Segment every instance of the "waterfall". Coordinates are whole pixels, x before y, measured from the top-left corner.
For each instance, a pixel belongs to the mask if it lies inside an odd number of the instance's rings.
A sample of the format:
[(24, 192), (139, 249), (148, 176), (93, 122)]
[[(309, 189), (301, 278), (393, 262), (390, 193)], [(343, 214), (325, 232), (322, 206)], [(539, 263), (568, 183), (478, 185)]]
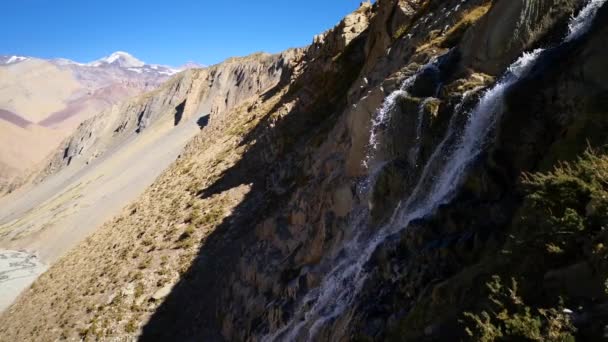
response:
[[(378, 151), (381, 145), (380, 137), (382, 133), (387, 127), (391, 118), (391, 114), (397, 106), (397, 101), (402, 98), (409, 96), (408, 90), (415, 82), (420, 74), (430, 69), (437, 69), (436, 63), (438, 58), (431, 58), (429, 62), (418, 69), (415, 73), (404, 80), (399, 87), (387, 96), (380, 107), (374, 114), (371, 121), (370, 135), (366, 155), (363, 160), (363, 165), (368, 171), (367, 177), (361, 181), (359, 189), (362, 194), (366, 194), (373, 186), (380, 170), (384, 165), (384, 161), (378, 160)], [(417, 124), (422, 130), (420, 118)], [(415, 144), (419, 144), (419, 139)], [(436, 92), (438, 91), (439, 87), (437, 87)], [(422, 110), (422, 104), (420, 110)]]
[[(477, 157), (484, 147), (486, 139), (503, 109), (503, 102), (506, 91), (524, 75), (528, 73), (544, 50), (539, 49), (529, 53), (526, 53), (510, 66), (505, 76), (492, 88), (485, 92), (479, 102), (469, 115), (463, 131), (459, 137), (456, 146), (446, 159), (437, 177), (430, 172), (436, 164), (438, 158), (443, 158), (443, 149), (450, 134), (445, 137), (436, 150), (441, 153), (434, 154), (428, 161), (417, 185), (407, 201), (404, 212), (400, 214), (399, 225), (407, 225), (412, 218), (420, 217), (430, 212), (439, 205), (449, 200), (452, 191), (457, 188), (467, 166)], [(425, 186), (431, 184), (430, 190)]]
[(388, 95), (383, 102), (379, 110), (375, 112), (371, 121), (370, 136), (368, 145), (369, 147), (367, 154), (363, 162), (366, 167), (370, 168), (370, 165), (380, 145), (380, 141), (379, 137), (381, 132), (385, 129), (390, 119), (390, 115), (397, 105), (397, 100), (409, 95), (408, 91), (417, 79), (419, 75), (429, 69), (437, 69), (436, 62), (437, 58), (432, 58), (428, 63), (424, 65), (414, 74), (403, 81), (400, 87)]
[[(509, 74), (493, 88), (486, 92), (475, 109), (471, 113), (457, 147), (445, 163), (439, 174), (435, 176), (430, 172), (431, 166), (444, 157), (443, 149), (450, 134), (439, 145), (422, 172), (420, 180), (405, 205), (400, 206), (392, 222), (378, 229), (373, 236), (360, 240), (361, 234), (346, 242), (339, 259), (334, 261), (334, 267), (325, 277), (320, 287), (308, 293), (302, 301), (303, 303), (314, 302), (311, 308), (302, 315), (297, 313), (292, 321), (276, 333), (270, 340), (280, 339), (286, 341), (296, 340), (305, 326), (309, 326), (307, 338), (312, 339), (324, 324), (344, 312), (361, 289), (366, 278), (364, 267), (372, 254), (387, 237), (404, 228), (414, 219), (424, 216), (429, 213), (438, 205), (447, 200), (446, 195), (457, 186), (457, 182), (464, 172), (464, 167), (476, 157), (497, 114), (495, 111), (502, 109), (502, 98), (509, 87), (532, 66), (540, 51), (530, 54), (526, 54), (511, 66)], [(435, 184), (431, 191), (421, 191), (430, 180)]]
[(420, 148), (422, 140), (422, 135), (424, 116), (425, 111), (428, 103), (432, 102), (436, 98), (430, 97), (422, 101), (419, 106), (418, 111), (417, 121), (415, 134), (416, 134), (415, 138), (415, 142), (414, 146), (410, 149), (409, 158), (411, 165), (418, 166), (418, 161), (420, 153)]
[(407, 91), (404, 89), (412, 83), (416, 75), (414, 75), (406, 80), (401, 87), (388, 95), (385, 99), (380, 109), (375, 114), (372, 120), (372, 126), (370, 130), (369, 147), (368, 153), (364, 162), (367, 164), (370, 160), (380, 144), (379, 139), (379, 134), (386, 126), (390, 118), (390, 113), (395, 108), (397, 100), (408, 95)]
[(565, 43), (579, 38), (589, 30), (598, 11), (604, 4), (608, 0), (590, 0), (586, 6), (579, 12), (577, 16), (571, 18), (570, 22), (568, 26), (569, 30), (568, 34), (565, 39)]
[[(347, 240), (337, 256), (330, 256), (327, 261), (331, 262), (329, 273), (325, 275), (323, 283), (319, 288), (309, 291), (300, 302), (296, 309), (296, 313), (290, 322), (272, 334), (264, 337), (262, 341), (274, 341), (278, 340), (289, 341), (296, 340), (302, 328), (309, 323), (313, 317), (318, 315), (322, 316), (313, 323), (309, 329), (311, 337), (316, 335), (316, 331), (329, 319), (340, 313), (349, 303), (351, 299), (344, 297), (332, 298), (333, 295), (340, 292), (350, 276), (354, 274), (358, 277), (363, 269), (350, 264), (360, 249), (366, 245), (368, 240), (363, 237), (366, 226), (367, 211), (362, 211), (350, 220), (354, 235)], [(380, 107), (374, 114), (371, 120), (370, 135), (367, 152), (362, 164), (368, 169), (368, 176), (359, 183), (362, 194), (366, 194), (372, 188), (376, 178), (384, 163), (378, 160), (377, 152), (380, 146), (380, 135), (386, 128), (391, 118), (391, 113), (395, 108), (399, 99), (409, 95), (408, 90), (415, 82), (418, 76), (429, 69), (436, 69), (437, 58), (432, 58), (429, 62), (421, 67), (412, 75), (404, 80), (399, 87), (387, 96)], [(317, 303), (329, 303), (333, 301), (339, 305), (321, 306)], [(421, 132), (422, 128), (419, 117), (417, 125), (417, 131)], [(315, 302), (313, 308), (307, 310), (307, 304)], [(423, 102), (419, 109), (419, 116), (423, 113)]]
[[(364, 267), (375, 250), (390, 236), (407, 228), (410, 222), (430, 214), (440, 205), (449, 202), (462, 181), (467, 169), (486, 147), (494, 127), (504, 110), (504, 99), (507, 91), (535, 66), (544, 51), (540, 49), (525, 53), (509, 67), (504, 76), (491, 88), (485, 92), (473, 110), (468, 114), (468, 118), (460, 134), (456, 134), (452, 117), (446, 134), (429, 159), (422, 172), (418, 182), (409, 196), (397, 208), (390, 222), (365, 235), (366, 225), (362, 219), (359, 226), (354, 226), (355, 236), (346, 242), (338, 255), (330, 260), (331, 266), (319, 287), (309, 291), (299, 303), (293, 316), (287, 324), (271, 335), (264, 337), (264, 341), (292, 341), (304, 339), (313, 340), (321, 328), (328, 322), (342, 315), (350, 309), (354, 300), (361, 290), (367, 277)], [(569, 25), (570, 31), (564, 42), (568, 42), (581, 36), (587, 32), (598, 10), (606, 0), (591, 0), (576, 17), (572, 18)], [(369, 161), (378, 147), (377, 130), (386, 123), (398, 97), (406, 91), (408, 80), (399, 89), (388, 96), (372, 122)]]

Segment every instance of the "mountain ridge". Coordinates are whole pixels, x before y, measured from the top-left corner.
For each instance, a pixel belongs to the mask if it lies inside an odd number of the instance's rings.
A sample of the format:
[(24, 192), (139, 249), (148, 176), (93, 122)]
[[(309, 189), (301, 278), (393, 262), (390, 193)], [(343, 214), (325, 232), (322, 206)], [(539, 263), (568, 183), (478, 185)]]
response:
[[(12, 113), (12, 119), (18, 116), (19, 120), (4, 121), (2, 133), (7, 141), (25, 140), (21, 144), (6, 144), (0, 157), (0, 164), (5, 164), (7, 171), (0, 174), (0, 193), (15, 190), (27, 175), (40, 168), (44, 158), (84, 120), (124, 100), (155, 88), (182, 70), (160, 65), (148, 65), (122, 51), (88, 64), (79, 63), (64, 59), (56, 59), (46, 60), (32, 57), (14, 56), (0, 56), (0, 109)], [(8, 157), (8, 156), (23, 154), (23, 159)], [(29, 124), (18, 126), (12, 125), (16, 121)], [(197, 66), (192, 64), (184, 70)], [(35, 144), (27, 141), (41, 141)]]
[(96, 67), (112, 65), (124, 68), (132, 68), (137, 69), (148, 65), (152, 70), (162, 69), (167, 72), (171, 72), (171, 75), (189, 68), (203, 68), (207, 66), (193, 61), (189, 61), (178, 67), (174, 67), (160, 64), (151, 64), (143, 62), (129, 53), (124, 51), (115, 51), (109, 55), (90, 62), (77, 62), (73, 60), (65, 58), (50, 58), (48, 59), (30, 56), (10, 55), (0, 55), (0, 65), (5, 65), (14, 64), (32, 59), (51, 61), (59, 65), (71, 65)]

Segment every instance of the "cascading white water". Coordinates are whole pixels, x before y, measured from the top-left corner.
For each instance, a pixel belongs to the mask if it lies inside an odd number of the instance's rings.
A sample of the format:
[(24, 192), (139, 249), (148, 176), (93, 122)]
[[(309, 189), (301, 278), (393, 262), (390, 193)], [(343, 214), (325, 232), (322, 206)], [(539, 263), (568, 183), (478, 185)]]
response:
[(579, 12), (577, 16), (573, 17), (570, 21), (569, 25), (569, 33), (565, 39), (565, 43), (571, 41), (581, 37), (585, 33), (589, 30), (598, 11), (608, 0), (590, 0), (586, 6)]
[[(408, 96), (408, 90), (414, 83), (419, 75), (430, 68), (438, 68), (434, 65), (437, 59), (433, 58), (415, 73), (403, 81), (399, 88), (390, 93), (384, 100), (381, 106), (374, 114), (371, 120), (370, 134), (367, 154), (363, 161), (364, 166), (368, 169), (368, 176), (360, 182), (360, 188), (363, 193), (368, 192), (375, 180), (376, 175), (383, 165), (382, 161), (375, 160), (380, 144), (380, 136), (388, 124), (399, 99)], [(265, 336), (264, 341), (273, 341), (279, 339), (289, 341), (295, 340), (300, 330), (310, 319), (312, 312), (307, 312), (304, 308), (306, 304), (312, 301), (319, 302), (327, 302), (332, 299), (326, 296), (341, 290), (338, 281), (327, 281), (327, 280), (340, 274), (340, 270), (346, 267), (351, 257), (346, 257), (340, 263), (339, 259), (332, 260), (339, 263), (332, 266), (332, 270), (325, 277), (327, 290), (319, 293), (318, 289), (312, 290), (302, 299), (296, 311), (304, 313), (304, 319), (297, 323), (293, 321), (270, 336)], [(340, 254), (352, 255), (360, 245), (357, 241), (361, 241), (362, 229), (354, 232), (354, 236), (348, 239)], [(359, 215), (350, 221), (354, 227), (365, 227), (364, 219)], [(317, 320), (309, 330), (314, 331), (325, 321)], [(350, 274), (350, 270), (345, 270), (343, 274)], [(420, 131), (422, 129), (421, 124), (417, 123)], [(314, 336), (316, 332), (309, 335)]]
[(428, 63), (423, 66), (413, 75), (404, 80), (399, 88), (388, 95), (383, 102), (379, 110), (376, 111), (371, 121), (369, 144), (369, 150), (363, 162), (365, 166), (369, 168), (372, 161), (380, 145), (380, 141), (379, 136), (389, 122), (391, 113), (395, 108), (398, 99), (408, 96), (408, 90), (414, 83), (417, 79), (419, 75), (429, 69), (436, 69), (436, 59), (432, 58)]
[[(370, 134), (367, 153), (363, 160), (363, 165), (368, 171), (368, 176), (360, 182), (360, 192), (365, 195), (373, 185), (379, 172), (384, 164), (384, 161), (378, 160), (378, 152), (381, 144), (380, 137), (382, 133), (386, 128), (390, 121), (391, 115), (395, 108), (399, 99), (409, 96), (408, 90), (415, 82), (419, 76), (421, 74), (429, 69), (437, 69), (436, 63), (437, 59), (433, 57), (428, 63), (419, 68), (417, 72), (403, 81), (399, 88), (390, 93), (384, 100), (381, 106), (374, 114), (371, 120)], [(419, 118), (417, 125), (421, 127), (421, 122)], [(421, 143), (417, 139), (416, 144)]]
[(400, 88), (389, 94), (385, 99), (380, 109), (376, 113), (376, 114), (372, 120), (372, 126), (370, 130), (369, 147), (372, 152), (368, 152), (365, 162), (367, 163), (373, 154), (378, 148), (380, 143), (379, 140), (379, 133), (388, 122), (390, 118), (390, 114), (396, 105), (397, 99), (409, 95), (405, 89), (412, 83), (415, 76), (414, 76), (407, 79)]
[[(430, 174), (431, 168), (436, 164), (434, 158), (439, 158), (439, 154), (430, 158), (422, 174), (418, 183), (407, 202), (404, 213), (400, 214), (401, 224), (408, 224), (412, 216), (411, 212), (418, 214), (413, 216), (422, 216), (449, 199), (450, 193), (458, 186), (466, 167), (476, 158), (483, 148), (486, 138), (503, 109), (503, 102), (506, 91), (516, 82), (531, 69), (543, 50), (539, 49), (530, 53), (526, 53), (510, 66), (506, 75), (492, 88), (485, 92), (477, 105), (469, 115), (467, 122), (455, 148), (446, 160), (438, 175), (434, 177)], [(423, 188), (427, 185), (432, 181), (431, 189), (427, 189), (422, 193)], [(442, 142), (439, 147), (446, 145)], [(444, 140), (449, 138), (447, 134)], [(434, 179), (428, 179), (429, 175)]]
[[(310, 291), (301, 301), (292, 318), (286, 325), (271, 335), (264, 337), (265, 341), (283, 340), (288, 341), (303, 339), (312, 340), (327, 322), (339, 316), (349, 309), (362, 288), (367, 277), (364, 266), (369, 261), (372, 254), (388, 237), (407, 228), (411, 221), (423, 217), (431, 213), (440, 205), (449, 201), (455, 191), (460, 185), (468, 167), (479, 155), (484, 148), (496, 121), (502, 114), (506, 91), (533, 68), (544, 50), (537, 50), (525, 54), (510, 66), (507, 72), (495, 86), (484, 93), (478, 104), (470, 113), (461, 135), (456, 138), (455, 148), (447, 150), (446, 144), (454, 139), (451, 121), (445, 139), (437, 146), (422, 172), (417, 185), (404, 203), (398, 206), (392, 220), (387, 224), (374, 231), (373, 235), (367, 237), (359, 227), (355, 227), (358, 231), (352, 239), (346, 241), (341, 253), (333, 260), (331, 269), (325, 276), (319, 287)], [(591, 0), (570, 23), (570, 32), (563, 42), (568, 42), (581, 36), (589, 30), (591, 23), (600, 7), (608, 0)], [(388, 120), (388, 114), (393, 107), (399, 91), (405, 91), (401, 88), (388, 96), (372, 126), (372, 131), (377, 128), (376, 123), (383, 124)], [(377, 140), (375, 136), (369, 140), (373, 150), (377, 149)]]
[[(517, 80), (517, 75), (507, 77), (507, 82), (500, 82), (492, 89), (486, 92), (480, 103), (471, 114), (457, 148), (436, 177), (429, 170), (429, 165), (435, 165), (435, 159), (443, 157), (441, 152), (434, 155), (425, 167), (418, 185), (404, 206), (400, 207), (399, 211), (392, 222), (377, 230), (375, 234), (367, 239), (354, 238), (346, 242), (340, 257), (335, 263), (333, 268), (325, 277), (320, 287), (308, 293), (301, 303), (315, 302), (304, 314), (296, 313), (293, 320), (275, 334), (271, 340), (278, 339), (286, 341), (296, 340), (304, 327), (308, 328), (307, 338), (312, 339), (324, 324), (344, 312), (361, 289), (366, 278), (364, 266), (378, 246), (390, 235), (407, 226), (411, 220), (428, 214), (445, 199), (446, 194), (451, 190), (449, 186), (455, 187), (457, 178), (462, 175), (465, 166), (476, 156), (474, 151), (480, 149), (495, 115), (494, 110), (499, 108), (506, 89)], [(429, 192), (421, 192), (429, 177), (434, 178), (437, 183)], [(529, 66), (529, 62), (535, 60), (526, 55), (513, 65)], [(443, 142), (437, 149), (442, 148)]]

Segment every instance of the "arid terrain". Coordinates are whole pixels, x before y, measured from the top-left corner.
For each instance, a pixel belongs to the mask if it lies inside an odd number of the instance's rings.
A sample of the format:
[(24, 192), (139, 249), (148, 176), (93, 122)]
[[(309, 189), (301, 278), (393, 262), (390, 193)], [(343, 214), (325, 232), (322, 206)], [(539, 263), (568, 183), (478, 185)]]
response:
[[(282, 61), (282, 56), (260, 55), (247, 58), (234, 60), (206, 69), (184, 71), (158, 89), (126, 101), (83, 122), (49, 160), (48, 166), (39, 171), (28, 184), (0, 199), (0, 246), (9, 250), (25, 250), (36, 254), (48, 266), (81, 242), (103, 223), (117, 214), (124, 207), (137, 197), (172, 163), (176, 160), (186, 144), (190, 140), (207, 125), (211, 113), (219, 119), (226, 108), (230, 108), (272, 86), (281, 76), (281, 72), (267, 71), (267, 67)], [(236, 71), (250, 74), (256, 85), (242, 84)], [(216, 102), (218, 94), (234, 94), (229, 101)], [(216, 80), (216, 72), (229, 74)], [(18, 291), (4, 292), (8, 296), (15, 296)], [(30, 284), (24, 282), (13, 286)], [(241, 86), (247, 88), (237, 92)]]
[(86, 64), (63, 59), (45, 60), (31, 57), (13, 56), (0, 56), (0, 157), (0, 194), (12, 190), (27, 181), (27, 177), (43, 165), (47, 156), (58, 147), (61, 141), (73, 133), (81, 122), (129, 98), (156, 88), (182, 69), (173, 69), (165, 66), (149, 65), (124, 52), (117, 52), (109, 56)]
[[(314, 37), (310, 45), (276, 54), (257, 53), (204, 68), (181, 71), (154, 90), (126, 99), (82, 122), (23, 184), (0, 200), (0, 248), (34, 273), (47, 269), (32, 283), (12, 283), (25, 289), (0, 316), (0, 341), (115, 341), (604, 341), (608, 324), (608, 122), (608, 3), (604, 0), (379, 0), (363, 3), (331, 29)], [(33, 119), (4, 113), (15, 126)], [(2, 298), (6, 304), (15, 290)]]

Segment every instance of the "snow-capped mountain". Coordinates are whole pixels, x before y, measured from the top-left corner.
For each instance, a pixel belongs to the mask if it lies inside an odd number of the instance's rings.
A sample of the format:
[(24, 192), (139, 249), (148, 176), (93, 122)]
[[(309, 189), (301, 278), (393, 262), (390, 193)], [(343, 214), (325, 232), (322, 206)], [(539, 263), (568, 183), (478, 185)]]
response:
[(201, 66), (194, 66), (194, 64), (179, 68), (175, 68), (168, 66), (156, 64), (147, 64), (128, 53), (121, 51), (117, 51), (110, 55), (86, 64), (86, 66), (95, 67), (110, 68), (114, 67), (123, 69), (140, 74), (149, 73), (170, 76), (175, 74), (183, 70)]
[(87, 66), (108, 68), (115, 67), (122, 68), (134, 73), (143, 74), (148, 73), (169, 76), (176, 74), (183, 70), (190, 69), (193, 67), (187, 67), (173, 68), (169, 66), (157, 64), (147, 64), (129, 54), (128, 52), (118, 51), (110, 55), (87, 64)]
[(137, 84), (139, 88), (145, 88), (148, 90), (157, 86), (172, 76), (184, 70), (194, 68), (199, 68), (204, 66), (194, 63), (189, 63), (183, 66), (176, 68), (170, 66), (155, 64), (148, 64), (128, 53), (123, 51), (118, 51), (107, 56), (88, 63), (81, 63), (66, 59), (56, 59), (50, 60), (51, 63), (63, 69), (69, 69), (80, 82), (89, 83), (91, 87), (96, 88), (100, 85), (117, 83), (133, 85)]
[[(123, 51), (117, 51), (108, 56), (99, 59), (88, 63), (81, 63), (63, 58), (55, 58), (48, 61), (59, 67), (71, 67), (111, 69), (115, 69), (125, 71), (131, 73), (151, 75), (167, 76), (171, 76), (183, 70), (195, 68), (202, 68), (206, 66), (193, 62), (189, 62), (177, 68), (169, 66), (157, 64), (148, 64), (128, 53)], [(13, 55), (0, 55), (0, 66), (16, 64), (28, 60), (37, 59), (39, 58)]]
[(3, 65), (14, 64), (28, 59), (28, 57), (20, 56), (12, 55), (14, 56), (0, 56), (0, 65)]
[(87, 65), (95, 67), (110, 65), (117, 66), (125, 68), (135, 68), (142, 67), (146, 64), (140, 60), (134, 57), (128, 53), (121, 51), (117, 51), (110, 55), (97, 60), (87, 64)]
[(201, 64), (197, 63), (193, 61), (189, 61), (179, 67), (178, 70), (195, 69), (201, 68), (205, 68), (208, 66)]

